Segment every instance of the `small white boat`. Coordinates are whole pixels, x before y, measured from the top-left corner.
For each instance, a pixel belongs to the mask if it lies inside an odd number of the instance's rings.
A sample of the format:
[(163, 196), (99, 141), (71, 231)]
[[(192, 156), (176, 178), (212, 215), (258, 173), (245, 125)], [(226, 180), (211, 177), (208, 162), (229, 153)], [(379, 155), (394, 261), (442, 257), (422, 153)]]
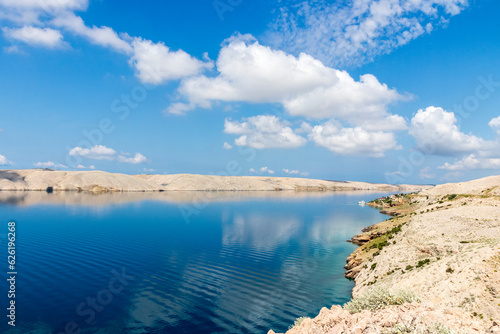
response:
[(367, 203), (366, 202), (362, 200), (363, 201), (360, 201), (359, 200), (358, 205), (363, 206)]

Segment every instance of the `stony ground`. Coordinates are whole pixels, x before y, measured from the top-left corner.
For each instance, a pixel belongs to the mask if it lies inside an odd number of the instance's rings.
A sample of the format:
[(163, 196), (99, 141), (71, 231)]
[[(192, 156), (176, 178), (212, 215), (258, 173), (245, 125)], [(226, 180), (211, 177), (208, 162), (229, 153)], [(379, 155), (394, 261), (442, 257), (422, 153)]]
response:
[(420, 303), (389, 306), (383, 309), (352, 314), (338, 306), (323, 310), (316, 318), (301, 320), (288, 333), (496, 333), (500, 332), (500, 177), (492, 177), (465, 183), (442, 185), (416, 194), (408, 195), (402, 200), (395, 198), (382, 200), (384, 208), (400, 216), (366, 229), (364, 233), (354, 237), (352, 241), (364, 244), (348, 258), (347, 276), (355, 279), (356, 285), (353, 291), (353, 299), (360, 298), (374, 289), (400, 289), (413, 292), (422, 299)]

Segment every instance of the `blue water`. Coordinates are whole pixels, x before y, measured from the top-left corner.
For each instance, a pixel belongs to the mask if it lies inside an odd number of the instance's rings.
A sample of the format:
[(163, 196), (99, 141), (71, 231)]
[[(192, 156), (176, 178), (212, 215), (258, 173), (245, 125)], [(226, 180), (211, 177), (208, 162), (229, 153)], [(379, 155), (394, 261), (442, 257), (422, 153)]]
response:
[(357, 206), (357, 201), (380, 197), (378, 193), (332, 193), (303, 195), (294, 198), (286, 194), (225, 194), (220, 197), (211, 193), (209, 201), (199, 200), (200, 194), (157, 194), (113, 195), (4, 193), (0, 197), (0, 248), (5, 257), (0, 269), (5, 278), (7, 270), (7, 221), (15, 220), (17, 241), (16, 328), (8, 327), (5, 313), (8, 305), (6, 280), (2, 278), (0, 300), (2, 310), (1, 333), (265, 333), (271, 328), (281, 333), (300, 316), (315, 316), (321, 307), (344, 303), (349, 299), (353, 283), (344, 278), (345, 259), (356, 247), (345, 241), (365, 227), (386, 218), (373, 208)]

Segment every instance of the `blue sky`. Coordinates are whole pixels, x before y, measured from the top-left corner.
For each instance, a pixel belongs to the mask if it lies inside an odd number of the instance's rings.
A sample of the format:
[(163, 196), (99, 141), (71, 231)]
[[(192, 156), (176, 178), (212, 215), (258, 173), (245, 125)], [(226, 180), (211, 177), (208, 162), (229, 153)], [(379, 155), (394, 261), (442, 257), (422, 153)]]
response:
[(0, 58), (0, 168), (24, 168), (47, 167), (65, 170), (101, 170), (126, 173), (180, 173), (289, 176), (396, 183), (437, 183), (472, 179), (500, 172), (500, 47), (499, 2), (491, 0), (377, 0), (328, 1), (198, 0), (175, 1), (0, 0), (1, 47)]

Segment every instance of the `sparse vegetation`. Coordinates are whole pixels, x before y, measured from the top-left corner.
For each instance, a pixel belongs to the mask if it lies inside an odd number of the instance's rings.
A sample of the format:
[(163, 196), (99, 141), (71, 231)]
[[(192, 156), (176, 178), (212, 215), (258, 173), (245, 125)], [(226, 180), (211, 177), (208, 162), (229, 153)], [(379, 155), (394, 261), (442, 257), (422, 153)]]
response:
[(407, 303), (420, 302), (420, 299), (412, 291), (406, 290), (400, 290), (390, 291), (386, 289), (378, 287), (375, 287), (365, 293), (361, 296), (352, 300), (344, 305), (344, 309), (345, 309), (352, 313), (358, 313), (364, 310), (368, 310), (373, 311), (385, 308), (390, 305), (401, 305)]
[(416, 268), (420, 268), (429, 263), (430, 263), (430, 259), (424, 259), (426, 260), (422, 260), (417, 263)]
[(447, 199), (450, 201), (455, 199), (458, 195), (456, 194), (451, 194), (447, 196)]
[(430, 327), (429, 326), (424, 329), (418, 328), (414, 326), (398, 323), (391, 328), (381, 333), (384, 334), (403, 334), (407, 333), (418, 334), (461, 334), (461, 332), (455, 331), (444, 325), (440, 323), (436, 323), (434, 326)]
[(296, 319), (293, 325), (290, 325), (289, 328), (290, 330), (292, 327), (299, 326), (301, 325), (304, 320), (309, 319), (311, 318), (308, 317), (300, 317)]

